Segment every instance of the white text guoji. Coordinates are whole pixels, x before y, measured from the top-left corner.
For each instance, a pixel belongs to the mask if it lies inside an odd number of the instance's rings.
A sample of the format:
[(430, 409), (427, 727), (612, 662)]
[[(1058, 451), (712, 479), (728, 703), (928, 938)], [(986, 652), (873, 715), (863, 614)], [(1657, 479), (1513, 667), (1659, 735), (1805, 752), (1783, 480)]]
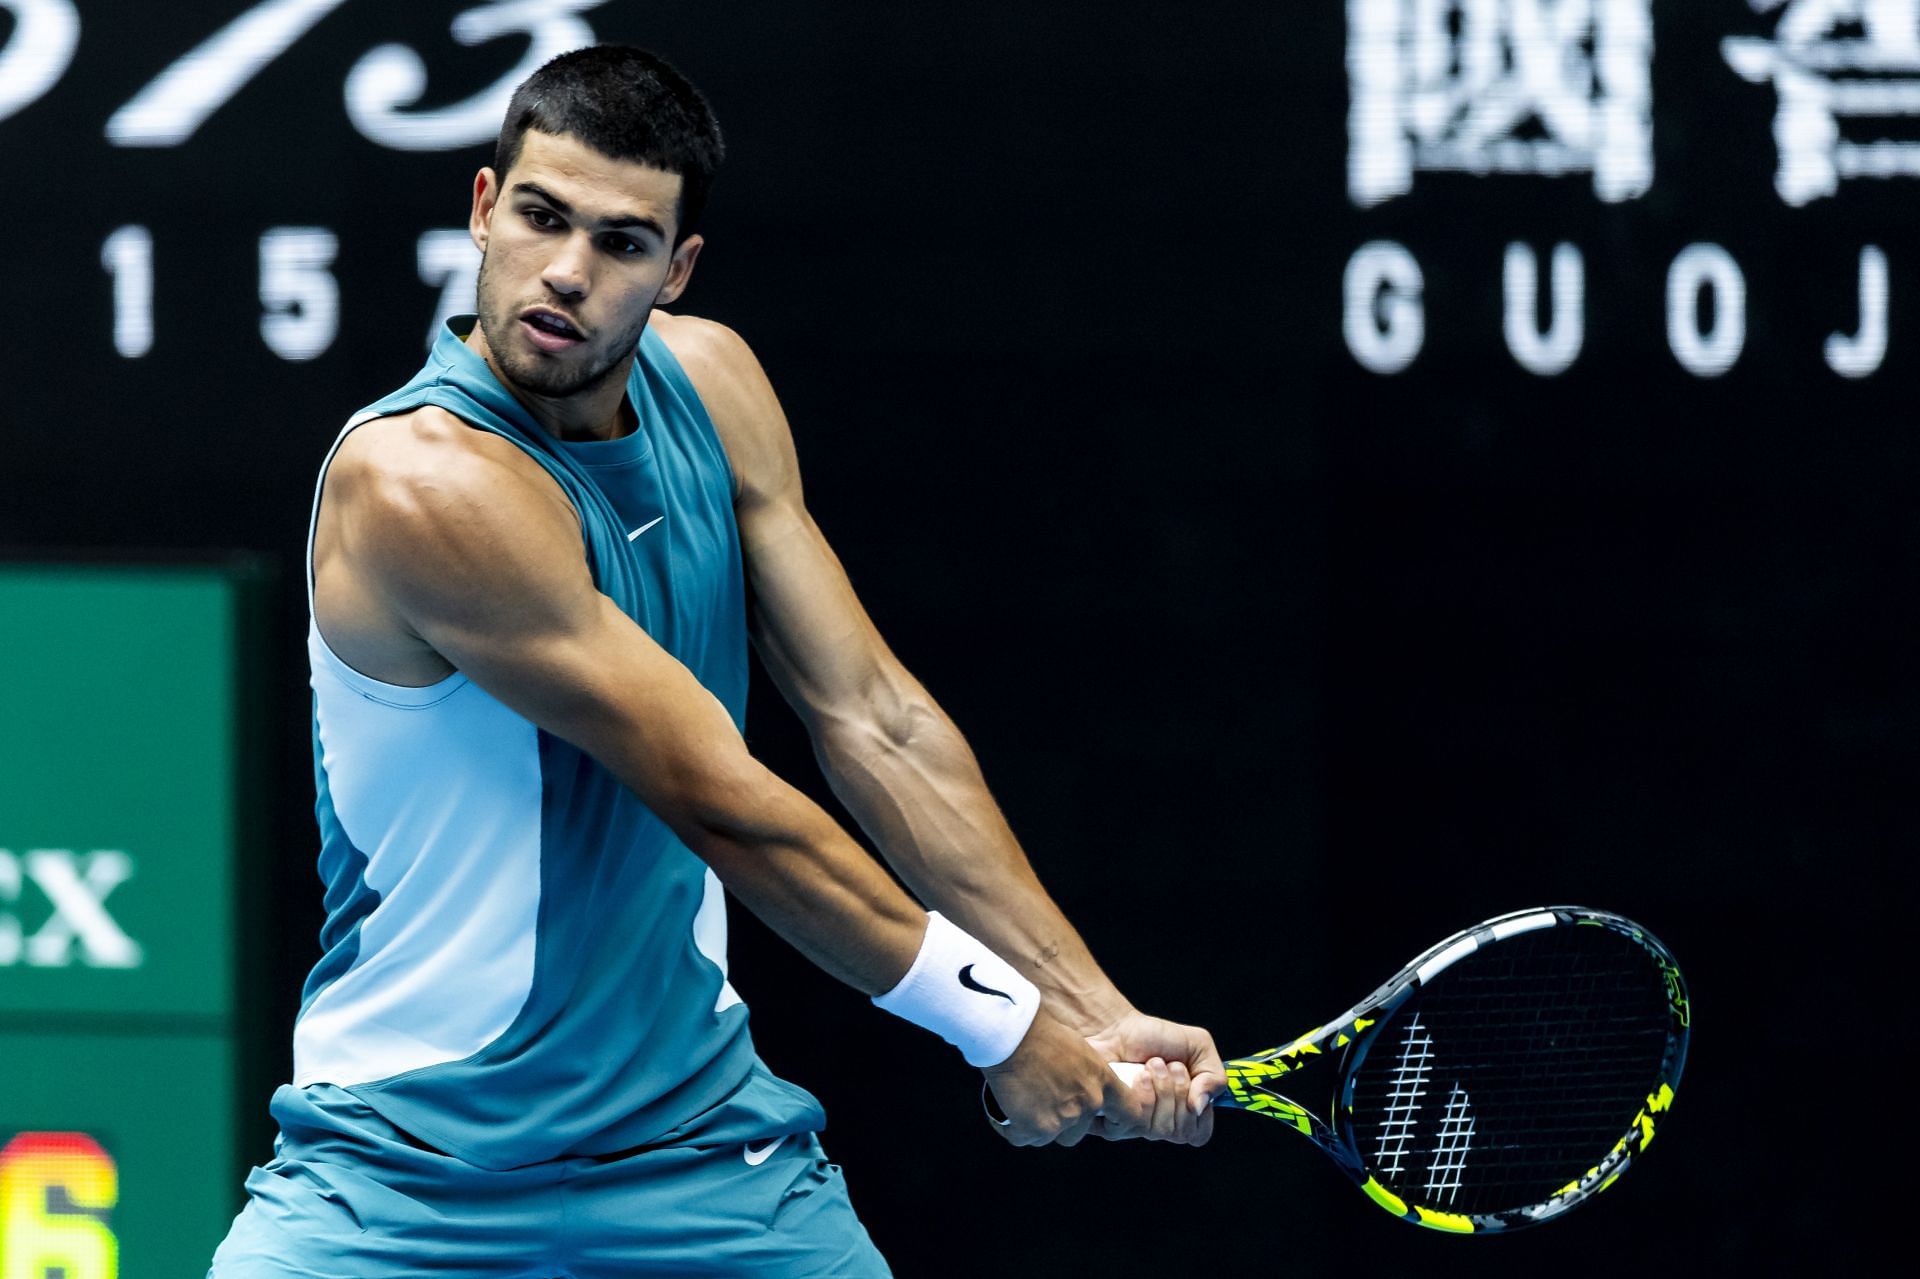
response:
[[(1507, 245), (1501, 274), (1503, 339), (1512, 357), (1523, 370), (1547, 378), (1564, 372), (1577, 361), (1586, 341), (1586, 267), (1580, 248), (1564, 241), (1554, 247), (1547, 273), (1533, 247), (1517, 242)], [(1425, 343), (1427, 303), (1424, 274), (1414, 253), (1399, 242), (1379, 239), (1360, 246), (1349, 259), (1344, 273), (1342, 329), (1348, 350), (1362, 367), (1382, 375), (1397, 374), (1412, 365)], [(1664, 307), (1667, 344), (1679, 366), (1699, 378), (1715, 378), (1734, 368), (1746, 345), (1748, 296), (1746, 277), (1731, 253), (1715, 243), (1688, 244), (1675, 255), (1667, 270)], [(1853, 316), (1835, 316), (1836, 329), (1823, 340), (1826, 364), (1840, 377), (1865, 378), (1880, 369), (1887, 352), (1890, 285), (1887, 255), (1871, 243), (1860, 248), (1857, 272), (1857, 310)]]

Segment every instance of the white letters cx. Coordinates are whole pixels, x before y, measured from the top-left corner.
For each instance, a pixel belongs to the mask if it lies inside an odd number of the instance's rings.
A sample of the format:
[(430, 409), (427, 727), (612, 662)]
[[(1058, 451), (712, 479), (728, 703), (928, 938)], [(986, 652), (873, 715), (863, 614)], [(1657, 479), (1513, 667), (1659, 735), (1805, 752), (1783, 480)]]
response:
[[(64, 849), (36, 849), (18, 855), (0, 848), (0, 968), (23, 964), (33, 967), (67, 967), (77, 959), (88, 966), (104, 968), (136, 968), (142, 963), (143, 951), (110, 914), (105, 902), (111, 893), (133, 876), (133, 862), (124, 851), (102, 850), (80, 854)], [(34, 932), (25, 935), (20, 916), (14, 911), (30, 892), (41, 898), (52, 912)]]

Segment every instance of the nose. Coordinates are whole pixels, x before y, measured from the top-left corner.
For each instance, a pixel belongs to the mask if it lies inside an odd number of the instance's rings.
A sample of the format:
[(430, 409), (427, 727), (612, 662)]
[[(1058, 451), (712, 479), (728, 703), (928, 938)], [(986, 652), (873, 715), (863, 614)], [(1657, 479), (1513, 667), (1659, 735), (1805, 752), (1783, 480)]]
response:
[(543, 270), (543, 280), (556, 294), (573, 297), (585, 297), (590, 284), (591, 256), (591, 240), (583, 231), (566, 236), (559, 242)]

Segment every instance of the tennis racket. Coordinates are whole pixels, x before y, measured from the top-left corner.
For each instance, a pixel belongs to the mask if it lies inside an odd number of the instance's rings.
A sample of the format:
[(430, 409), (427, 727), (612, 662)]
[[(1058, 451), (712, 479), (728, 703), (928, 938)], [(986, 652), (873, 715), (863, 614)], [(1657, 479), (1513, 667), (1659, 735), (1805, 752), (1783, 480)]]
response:
[[(1354, 1009), (1282, 1047), (1225, 1062), (1229, 1088), (1214, 1105), (1269, 1116), (1297, 1129), (1335, 1161), (1376, 1203), (1403, 1220), (1453, 1233), (1499, 1232), (1550, 1220), (1611, 1186), (1648, 1147), (1673, 1103), (1689, 1040), (1688, 994), (1672, 954), (1645, 929), (1618, 914), (1558, 905), (1502, 915), (1430, 947)], [(1146, 1067), (1121, 1063), (1113, 1068), (1131, 1082)]]

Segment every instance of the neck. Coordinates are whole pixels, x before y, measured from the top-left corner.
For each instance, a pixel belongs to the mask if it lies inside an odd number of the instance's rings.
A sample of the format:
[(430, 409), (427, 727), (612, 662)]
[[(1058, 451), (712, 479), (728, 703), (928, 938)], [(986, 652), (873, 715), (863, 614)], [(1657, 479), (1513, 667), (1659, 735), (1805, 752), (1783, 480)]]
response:
[(625, 391), (634, 356), (630, 353), (591, 386), (565, 396), (551, 397), (532, 392), (513, 381), (502, 369), (490, 347), (478, 322), (463, 341), (485, 360), (497, 380), (518, 401), (545, 432), (560, 441), (609, 440), (629, 433), (636, 425)]

